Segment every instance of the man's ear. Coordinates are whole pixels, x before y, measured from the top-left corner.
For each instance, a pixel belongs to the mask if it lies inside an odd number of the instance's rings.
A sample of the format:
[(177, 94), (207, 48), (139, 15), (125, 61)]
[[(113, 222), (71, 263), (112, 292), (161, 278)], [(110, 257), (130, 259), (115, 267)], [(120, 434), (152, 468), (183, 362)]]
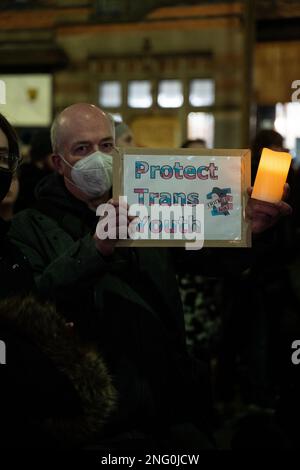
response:
[(52, 154), (51, 158), (55, 171), (62, 175), (64, 174), (64, 167), (63, 162), (60, 156), (56, 154)]

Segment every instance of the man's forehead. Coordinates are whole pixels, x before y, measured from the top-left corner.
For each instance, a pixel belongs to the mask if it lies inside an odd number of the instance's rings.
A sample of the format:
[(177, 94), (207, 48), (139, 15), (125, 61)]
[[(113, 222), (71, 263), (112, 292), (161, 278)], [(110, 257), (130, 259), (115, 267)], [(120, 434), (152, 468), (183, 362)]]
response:
[(75, 147), (73, 146), (92, 144), (90, 143), (95, 143), (102, 142), (107, 140), (108, 141), (113, 139), (113, 137), (109, 135), (105, 136), (100, 138), (100, 139), (95, 137), (95, 138), (77, 139), (69, 141), (70, 146)]
[(105, 115), (99, 115), (95, 116), (89, 115), (78, 115), (72, 119), (68, 118), (62, 125), (67, 128), (69, 132), (73, 130), (74, 131), (82, 130), (85, 131), (91, 130), (95, 131), (110, 128), (111, 124), (109, 118)]
[(65, 135), (66, 140), (72, 145), (76, 143), (89, 142), (97, 140), (101, 140), (107, 138), (113, 138), (113, 131), (109, 121), (107, 122), (99, 123), (90, 123), (90, 125), (84, 124), (86, 125), (78, 125), (69, 127)]
[(98, 142), (102, 140), (110, 139), (114, 138), (113, 137), (112, 133), (108, 130), (104, 133), (103, 130), (96, 130), (95, 132), (91, 131), (84, 132), (84, 131), (79, 132), (75, 135), (73, 134), (69, 135), (69, 138), (65, 139), (69, 142), (68, 143), (72, 145), (88, 143), (93, 142)]

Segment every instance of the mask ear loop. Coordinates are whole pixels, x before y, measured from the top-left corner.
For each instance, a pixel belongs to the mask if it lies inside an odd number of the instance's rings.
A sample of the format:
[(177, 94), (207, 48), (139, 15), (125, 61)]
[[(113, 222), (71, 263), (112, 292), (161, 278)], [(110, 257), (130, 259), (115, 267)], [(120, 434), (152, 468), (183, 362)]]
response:
[[(76, 188), (80, 190), (81, 191), (83, 190), (71, 180), (71, 179), (64, 175), (64, 178), (72, 185)], [(73, 169), (73, 166), (67, 162), (61, 154), (58, 154), (58, 155), (61, 159), (69, 168)]]
[(73, 166), (68, 162), (67, 162), (61, 154), (58, 154), (58, 155), (69, 168), (73, 169)]

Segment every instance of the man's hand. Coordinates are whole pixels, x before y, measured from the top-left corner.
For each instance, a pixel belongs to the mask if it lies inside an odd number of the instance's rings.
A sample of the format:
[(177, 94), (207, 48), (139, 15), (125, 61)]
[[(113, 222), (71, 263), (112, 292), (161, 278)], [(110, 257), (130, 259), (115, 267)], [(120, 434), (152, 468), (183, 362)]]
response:
[(276, 224), (281, 217), (291, 215), (292, 211), (291, 206), (283, 201), (288, 197), (289, 193), (289, 185), (285, 184), (284, 188), (283, 197), (281, 201), (275, 204), (262, 201), (251, 198), (253, 188), (248, 188), (247, 192), (250, 197), (246, 209), (246, 218), (250, 220), (252, 225), (252, 234), (258, 234), (270, 228)]
[[(115, 210), (110, 213), (104, 218), (102, 220), (103, 228), (108, 229), (109, 234), (108, 238), (103, 239), (103, 240), (99, 238), (96, 231), (94, 238), (97, 250), (104, 256), (109, 256), (113, 254), (116, 244), (119, 238), (119, 232), (128, 234), (128, 228), (129, 224), (133, 221), (135, 217), (128, 216), (128, 207), (127, 203), (121, 201), (120, 203), (112, 199), (107, 202), (107, 204), (113, 206)], [(112, 237), (115, 231), (116, 237)], [(101, 218), (100, 221), (101, 224)]]

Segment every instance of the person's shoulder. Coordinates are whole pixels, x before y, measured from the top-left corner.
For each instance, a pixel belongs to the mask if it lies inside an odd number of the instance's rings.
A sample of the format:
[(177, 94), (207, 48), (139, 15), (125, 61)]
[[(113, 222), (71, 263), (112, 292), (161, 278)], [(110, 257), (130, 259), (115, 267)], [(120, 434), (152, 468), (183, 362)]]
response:
[(41, 232), (46, 233), (53, 228), (56, 224), (54, 220), (34, 208), (31, 208), (23, 210), (15, 215), (11, 222), (10, 227), (8, 234), (11, 238), (15, 234), (20, 232), (24, 235), (26, 232), (31, 233), (32, 231), (37, 232)]
[(36, 221), (46, 223), (51, 221), (51, 219), (42, 213), (36, 208), (32, 207), (21, 211), (14, 215), (14, 216), (11, 222), (11, 225), (15, 225), (20, 223), (24, 223), (24, 221), (31, 221), (29, 220)]

